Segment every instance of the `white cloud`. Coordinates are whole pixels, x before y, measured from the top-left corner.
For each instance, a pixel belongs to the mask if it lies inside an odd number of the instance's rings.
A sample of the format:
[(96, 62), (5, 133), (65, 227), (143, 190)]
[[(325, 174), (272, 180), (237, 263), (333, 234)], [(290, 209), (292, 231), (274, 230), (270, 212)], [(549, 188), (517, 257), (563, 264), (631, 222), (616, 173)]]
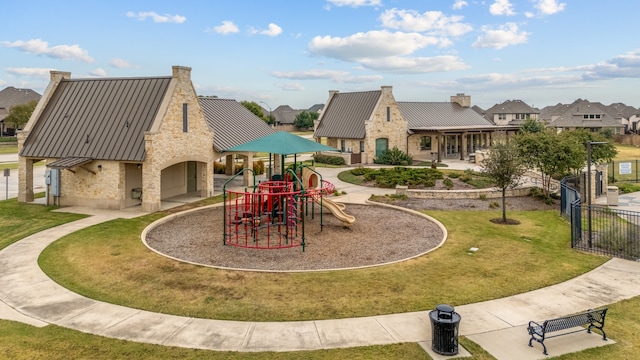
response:
[(406, 31), (425, 32), (432, 34), (438, 34), (442, 36), (460, 36), (472, 30), (472, 26), (461, 22), (464, 18), (461, 16), (454, 16), (448, 17), (439, 11), (427, 11), (421, 14), (413, 10), (405, 10), (393, 8), (385, 11), (381, 14), (380, 19), (384, 27)]
[(54, 69), (47, 68), (27, 68), (24, 67), (20, 68), (6, 68), (5, 71), (10, 74), (21, 76), (29, 76), (48, 79), (50, 78), (50, 71)]
[(462, 0), (455, 0), (455, 1), (452, 7), (454, 10), (458, 10), (464, 8), (462, 7), (468, 6), (468, 3), (466, 1)]
[(112, 67), (120, 69), (123, 68), (136, 68), (138, 67), (134, 65), (123, 59), (118, 58), (114, 58), (110, 60), (109, 65)]
[(327, 0), (327, 2), (335, 6), (340, 7), (348, 6), (356, 8), (358, 7), (365, 6), (378, 6), (382, 5), (382, 1), (380, 0)]
[(89, 63), (93, 63), (94, 59), (88, 55), (87, 51), (82, 49), (79, 45), (57, 45), (50, 48), (47, 42), (40, 39), (30, 39), (32, 40), (24, 41), (20, 40), (12, 42), (4, 41), (1, 43), (6, 47), (15, 48), (28, 53), (38, 55), (44, 55), (53, 58), (67, 60), (78, 60)]
[(186, 17), (179, 15), (168, 15), (170, 14), (160, 15), (154, 11), (146, 12), (139, 12), (137, 13), (130, 11), (126, 13), (127, 17), (135, 18), (141, 21), (147, 20), (145, 19), (150, 18), (156, 23), (176, 23), (180, 24), (186, 21)]
[(539, 0), (535, 6), (541, 13), (547, 15), (551, 15), (555, 14), (564, 10), (566, 3), (558, 3), (558, 0)]
[(508, 1), (510, 0), (494, 0), (496, 1), (492, 4), (491, 4), (489, 9), (491, 14), (494, 15), (504, 15), (511, 16), (517, 14), (514, 12), (513, 5)]
[(282, 90), (289, 91), (303, 91), (305, 90), (304, 86), (298, 83), (281, 83), (275, 85)]
[(273, 77), (282, 78), (293, 80), (330, 80), (335, 83), (353, 83), (358, 84), (379, 81), (383, 78), (381, 75), (366, 75), (352, 76), (349, 72), (345, 71), (318, 69), (312, 69), (312, 70), (285, 72), (276, 71), (272, 72)]
[(103, 77), (107, 76), (107, 74), (105, 70), (101, 68), (97, 68), (89, 72), (90, 75), (92, 76), (99, 77)]
[(429, 36), (422, 35), (418, 33), (390, 32), (386, 30), (380, 31), (372, 31), (364, 33), (359, 33), (346, 37), (317, 36), (312, 39), (308, 46), (311, 53), (315, 55), (329, 57), (349, 61), (358, 61), (359, 59), (378, 58), (410, 54), (421, 48), (431, 45), (436, 45), (447, 46), (451, 43), (447, 40)]
[(419, 57), (393, 57), (379, 59), (367, 59), (360, 62), (365, 67), (374, 70), (395, 73), (403, 73), (407, 74), (414, 73), (421, 73), (442, 72), (469, 69), (469, 67), (460, 59), (454, 56)]
[(519, 30), (518, 26), (514, 23), (506, 23), (505, 25), (501, 25), (496, 29), (486, 26), (482, 28), (483, 34), (471, 45), (476, 48), (488, 48), (501, 49), (508, 46), (520, 44), (527, 42), (529, 33)]
[(282, 32), (282, 28), (276, 24), (272, 23), (270, 23), (267, 30), (264, 30), (260, 32), (260, 34), (265, 35), (272, 37), (279, 36)]
[(341, 77), (345, 77), (349, 75), (349, 73), (345, 71), (328, 70), (324, 70), (312, 69), (314, 70), (298, 71), (286, 72), (276, 71), (272, 72), (272, 75), (278, 78), (283, 78), (293, 80), (307, 80), (328, 79), (332, 79)]
[[(238, 33), (239, 29), (235, 23), (231, 21), (227, 20), (223, 21), (222, 20), (222, 24), (213, 28), (213, 31), (217, 33), (225, 35), (233, 33)], [(210, 31), (212, 30), (208, 30), (206, 31)]]

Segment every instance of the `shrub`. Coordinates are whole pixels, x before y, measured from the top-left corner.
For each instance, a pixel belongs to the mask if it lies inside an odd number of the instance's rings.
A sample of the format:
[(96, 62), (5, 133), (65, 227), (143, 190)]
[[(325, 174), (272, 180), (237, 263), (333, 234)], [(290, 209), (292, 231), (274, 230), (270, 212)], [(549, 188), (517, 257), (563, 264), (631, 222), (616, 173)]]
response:
[(499, 208), (500, 206), (498, 202), (494, 201), (493, 201), (489, 204), (489, 208), (493, 209), (495, 208)]
[(443, 181), (443, 183), (449, 190), (453, 188), (453, 181), (449, 178), (445, 178)]
[(640, 185), (633, 183), (619, 183), (615, 185), (618, 187), (620, 193), (624, 194), (629, 193), (640, 191)]
[(214, 162), (214, 174), (225, 174), (226, 169), (226, 165), (222, 163), (216, 162)]
[(487, 199), (487, 195), (485, 194), (481, 194), (480, 196), (479, 194), (479, 199), (483, 201), (486, 201)]
[(345, 165), (345, 161), (344, 158), (337, 156), (332, 156), (320, 154), (314, 154), (313, 157), (315, 162), (324, 164), (333, 165)]
[(259, 175), (264, 174), (265, 170), (265, 165), (263, 161), (261, 160), (257, 160), (259, 161), (254, 161), (253, 166), (253, 170), (256, 175)]
[(398, 149), (397, 147), (393, 147), (392, 149), (388, 149), (383, 151), (379, 157), (374, 159), (374, 163), (380, 164), (395, 165), (402, 165), (404, 162), (407, 165), (411, 165), (413, 161), (412, 157)]
[(461, 174), (457, 172), (451, 172), (446, 175), (450, 178), (454, 179), (458, 178), (463, 174)]
[(358, 167), (356, 168), (351, 170), (351, 173), (355, 176), (361, 176), (371, 172), (374, 171), (373, 169), (369, 168), (362, 167)]

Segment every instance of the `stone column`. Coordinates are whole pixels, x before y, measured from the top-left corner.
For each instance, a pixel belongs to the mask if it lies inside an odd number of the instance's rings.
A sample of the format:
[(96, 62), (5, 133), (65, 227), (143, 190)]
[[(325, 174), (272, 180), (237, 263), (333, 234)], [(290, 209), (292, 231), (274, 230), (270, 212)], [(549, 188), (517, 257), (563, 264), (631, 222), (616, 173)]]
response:
[[(462, 141), (460, 155), (460, 160), (465, 160), (466, 155), (467, 151), (467, 132), (463, 132), (461, 135)], [(473, 138), (472, 140), (472, 146), (473, 144)]]
[(227, 155), (225, 159), (225, 166), (226, 166), (225, 170), (225, 174), (230, 176), (235, 174), (234, 173), (233, 168), (234, 170), (234, 155)]
[(150, 213), (161, 210), (161, 169), (155, 169), (147, 163), (148, 164), (143, 165), (142, 172), (142, 182), (143, 186), (142, 199), (142, 211)]
[(34, 201), (33, 184), (33, 161), (34, 160), (22, 157), (19, 157), (18, 182), (19, 185), (18, 202), (30, 202)]
[(247, 186), (252, 185), (250, 186), (254, 185), (249, 182), (253, 179), (253, 172), (246, 170), (249, 169), (253, 170), (253, 154), (250, 153), (245, 156), (244, 164), (244, 168), (245, 170), (243, 174), (243, 186)]

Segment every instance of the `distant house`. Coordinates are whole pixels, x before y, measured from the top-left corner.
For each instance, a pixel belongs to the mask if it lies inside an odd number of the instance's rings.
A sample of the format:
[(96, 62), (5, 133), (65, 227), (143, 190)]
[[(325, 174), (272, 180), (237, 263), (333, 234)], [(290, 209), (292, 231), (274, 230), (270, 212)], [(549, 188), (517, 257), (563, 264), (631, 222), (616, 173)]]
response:
[(212, 196), (213, 190), (214, 133), (207, 124), (190, 77), (192, 69), (174, 65), (172, 76), (158, 77), (72, 79), (69, 72), (52, 71), (49, 84), (24, 130), (18, 133), (19, 159), (19, 202), (33, 201), (33, 164), (44, 160), (52, 173), (60, 172), (59, 181), (60, 187), (49, 192), (51, 200), (63, 205), (80, 205), (100, 208), (117, 209), (140, 205), (143, 211), (152, 212), (161, 209), (161, 200), (182, 194), (191, 193), (204, 197)]
[(9, 115), (11, 107), (18, 105), (26, 104), (32, 101), (40, 101), (41, 95), (30, 89), (23, 89), (12, 87), (8, 87), (0, 91), (0, 136), (14, 136), (16, 129), (12, 129), (11, 124), (5, 124), (4, 118)]
[(288, 105), (280, 105), (271, 113), (275, 120), (275, 125), (278, 126), (287, 125), (294, 126), (296, 116), (304, 110), (296, 110), (292, 108)]
[(549, 127), (553, 127), (560, 131), (578, 129), (586, 129), (590, 131), (601, 131), (609, 128), (615, 134), (620, 134), (624, 133), (625, 127), (624, 122), (628, 121), (622, 115), (598, 102), (591, 102), (587, 100), (579, 99), (570, 104), (559, 104), (543, 108), (540, 112), (540, 119), (544, 121)]
[(517, 126), (521, 125), (523, 121), (529, 119), (538, 120), (540, 111), (530, 106), (521, 100), (508, 100), (502, 103), (497, 104), (486, 110), (483, 115), (486, 119), (499, 126)]
[(350, 163), (371, 163), (385, 150), (395, 147), (415, 158), (430, 159), (434, 156), (439, 162), (444, 158), (455, 158), (464, 159), (475, 150), (488, 147), (496, 131), (503, 130), (513, 130), (517, 128), (499, 127), (485, 119), (470, 107), (470, 96), (463, 94), (452, 96), (450, 102), (399, 102), (394, 98), (391, 86), (383, 86), (381, 90), (360, 92), (342, 93), (338, 91), (330, 91), (328, 100), (315, 127), (314, 137), (318, 139), (326, 138), (326, 144), (352, 154)]
[(616, 114), (617, 117), (620, 117), (623, 124), (627, 132), (637, 133), (640, 129), (638, 125), (638, 121), (640, 120), (640, 110), (631, 106), (621, 103), (614, 103), (606, 107), (611, 111), (609, 112)]

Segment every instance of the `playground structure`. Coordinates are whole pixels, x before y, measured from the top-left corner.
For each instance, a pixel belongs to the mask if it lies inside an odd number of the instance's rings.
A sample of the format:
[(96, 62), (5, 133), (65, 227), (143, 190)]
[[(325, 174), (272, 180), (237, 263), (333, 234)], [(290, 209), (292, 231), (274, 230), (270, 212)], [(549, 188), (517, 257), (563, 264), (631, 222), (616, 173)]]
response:
[[(253, 173), (253, 186), (246, 188), (242, 191), (226, 189), (227, 184), (237, 176), (242, 176), (244, 171), (254, 172), (250, 169), (245, 169), (227, 181), (223, 187), (224, 207), (224, 245), (229, 245), (247, 248), (268, 249), (288, 248), (300, 246), (305, 250), (305, 218), (310, 217), (315, 220), (316, 204), (327, 209), (346, 226), (352, 225), (356, 218), (344, 212), (345, 205), (326, 199), (325, 195), (332, 194), (335, 190), (335, 186), (329, 182), (322, 180), (321, 176), (312, 166), (300, 165), (294, 169), (290, 169), (283, 175), (276, 175), (267, 181), (257, 183)], [(321, 230), (323, 225), (322, 211), (319, 211)]]

